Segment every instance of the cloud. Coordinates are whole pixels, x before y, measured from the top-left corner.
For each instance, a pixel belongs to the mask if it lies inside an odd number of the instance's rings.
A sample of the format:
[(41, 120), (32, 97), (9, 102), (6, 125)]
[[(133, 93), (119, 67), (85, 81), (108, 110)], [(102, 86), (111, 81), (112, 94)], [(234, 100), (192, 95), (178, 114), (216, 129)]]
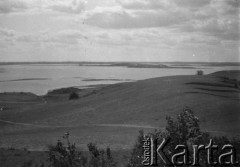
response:
[(0, 3), (0, 13), (4, 13), (17, 12), (26, 10), (28, 8), (27, 3), (23, 2), (25, 1), (17, 0), (1, 0)]
[(219, 39), (220, 40), (229, 40), (238, 41), (239, 39), (239, 20), (234, 17), (210, 17), (210, 18), (202, 20), (193, 20), (181, 26), (180, 31), (194, 33), (201, 33), (204, 35), (213, 36)]
[(198, 9), (210, 4), (211, 2), (211, 0), (173, 0), (178, 6), (187, 8), (191, 8)]
[(145, 10), (152, 9), (150, 10), (156, 9), (160, 9), (168, 7), (171, 3), (171, 0), (160, 0), (162, 1), (156, 0), (117, 0), (115, 1), (119, 4), (124, 8), (129, 9), (134, 9)]
[(179, 7), (192, 8), (197, 9), (205, 6), (209, 4), (210, 4), (211, 0), (116, 0), (123, 8), (130, 9), (149, 10), (161, 9), (165, 8), (166, 9), (170, 7)]
[(92, 10), (87, 13), (89, 13), (86, 18), (86, 23), (92, 25), (104, 28), (112, 28), (116, 29), (129, 28), (136, 28), (159, 27), (165, 27), (184, 23), (190, 19), (194, 19), (192, 15), (199, 10), (210, 4), (211, 0), (180, 0), (164, 0), (116, 0), (119, 6), (114, 7), (115, 10), (104, 8), (99, 9), (99, 7)]
[(82, 41), (88, 39), (88, 37), (81, 32), (80, 31), (72, 30), (61, 30), (63, 31), (53, 32), (52, 33), (45, 31), (36, 33), (26, 34), (22, 34), (17, 36), (16, 41), (20, 42), (31, 43), (36, 43), (55, 44), (77, 44)]
[(8, 29), (0, 28), (0, 41), (5, 41), (5, 44), (11, 43), (11, 44), (15, 43), (36, 44), (46, 44), (46, 45), (50, 44), (55, 45), (57, 46), (58, 44), (67, 45), (76, 45), (80, 43), (82, 43), (88, 39), (88, 37), (80, 31), (73, 30), (69, 29), (70, 30), (64, 30), (56, 32), (51, 32), (43, 31), (32, 33), (23, 33), (17, 32), (13, 30)]
[(235, 8), (238, 8), (240, 4), (240, 1), (238, 0), (229, 0), (225, 1), (227, 4)]
[(80, 0), (40, 0), (42, 1), (36, 0), (1, 0), (0, 3), (0, 13), (5, 13), (22, 12), (30, 10), (34, 10), (34, 9), (42, 11), (42, 12), (47, 9), (54, 11), (56, 11), (66, 13), (80, 13), (84, 10), (86, 2), (88, 1)]
[(15, 31), (7, 29), (1, 28), (0, 29), (0, 37), (14, 37), (15, 35)]
[(163, 9), (163, 8), (167, 9), (168, 8), (178, 7), (182, 7), (190, 9), (194, 8), (195, 10), (210, 4), (211, 2), (211, 0), (116, 0), (123, 8), (130, 9), (149, 10)]
[[(146, 57), (151, 52), (157, 55), (163, 55), (162, 50), (176, 53), (177, 56), (180, 51), (184, 57), (186, 53), (197, 52), (198, 49), (203, 55), (210, 50), (215, 51), (224, 55), (220, 50), (224, 50), (237, 49), (239, 45), (239, 1), (231, 0), (116, 0), (116, 3), (107, 6), (92, 3), (85, 8), (85, 2), (78, 0), (15, 0), (0, 0), (0, 12), (5, 13), (30, 11), (23, 14), (15, 13), (10, 16), (3, 14), (1, 16), (1, 25), (7, 28), (0, 28), (0, 45), (10, 46), (13, 42), (12, 46), (20, 48), (25, 47), (27, 51), (33, 48), (42, 48), (43, 50), (54, 49), (58, 50), (66, 47), (66, 53), (75, 47), (76, 49), (82, 51), (85, 46), (95, 50), (96, 55), (100, 53), (101, 48), (105, 48), (106, 54), (110, 54), (109, 49), (110, 47), (114, 53), (118, 48), (121, 54), (123, 50), (133, 47), (132, 53), (138, 56), (138, 49), (146, 50)], [(225, 53), (232, 53), (227, 51)]]
[(85, 23), (91, 25), (100, 27), (105, 28), (121, 29), (126, 28), (136, 28), (157, 27), (168, 26), (177, 24), (181, 22), (184, 22), (186, 19), (185, 13), (181, 13), (177, 11), (171, 11), (167, 12), (164, 10), (158, 9), (160, 10), (134, 10), (129, 11), (124, 9), (120, 7), (115, 7), (115, 10), (112, 10), (112, 8), (106, 9), (108, 8), (100, 8), (96, 9), (88, 14), (85, 20)]
[[(209, 35), (219, 40), (228, 40), (239, 41), (239, 0), (161, 0), (163, 1), (155, 0), (116, 0), (119, 6), (111, 7), (99, 7), (87, 12), (85, 20), (86, 24), (99, 27), (106, 29), (129, 29), (154, 28), (166, 28), (170, 30), (174, 30), (177, 32), (181, 32), (193, 34), (200, 34), (205, 37), (209, 36)], [(216, 43), (215, 41), (211, 43)]]
[(17, 33), (15, 31), (8, 29), (4, 28), (0, 28), (0, 48), (7, 48), (8, 46), (12, 46), (14, 45)]
[(81, 13), (84, 9), (86, 1), (76, 0), (72, 0), (74, 1), (70, 1), (70, 3), (68, 2), (69, 3), (64, 2), (66, 3), (61, 3), (61, 2), (53, 4), (48, 7), (49, 8), (53, 10), (60, 11), (58, 12), (73, 13)]

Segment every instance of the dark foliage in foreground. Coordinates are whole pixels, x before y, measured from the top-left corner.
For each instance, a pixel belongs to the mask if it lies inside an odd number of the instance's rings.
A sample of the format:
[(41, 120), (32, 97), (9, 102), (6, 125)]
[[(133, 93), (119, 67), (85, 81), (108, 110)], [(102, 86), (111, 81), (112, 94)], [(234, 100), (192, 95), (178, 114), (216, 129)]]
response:
[(107, 150), (97, 148), (96, 144), (92, 143), (88, 143), (88, 154), (83, 155), (83, 153), (76, 148), (75, 144), (72, 144), (69, 139), (69, 133), (65, 133), (63, 137), (64, 141), (58, 140), (55, 145), (49, 145), (48, 148), (48, 158), (46, 162), (40, 162), (40, 166), (39, 166), (35, 164), (31, 161), (24, 162), (24, 164), (22, 164), (22, 167), (116, 167), (116, 163), (113, 159), (112, 154), (110, 148), (105, 149)]
[(96, 145), (93, 143), (89, 143), (88, 146), (89, 156), (84, 156), (81, 152), (77, 150), (75, 144), (71, 144), (69, 140), (69, 133), (66, 133), (63, 138), (65, 139), (66, 144), (63, 142), (59, 140), (56, 145), (53, 145), (49, 146), (49, 155), (50, 167), (113, 167), (117, 166), (113, 159), (110, 148), (105, 149), (107, 150), (99, 149), (98, 149)]

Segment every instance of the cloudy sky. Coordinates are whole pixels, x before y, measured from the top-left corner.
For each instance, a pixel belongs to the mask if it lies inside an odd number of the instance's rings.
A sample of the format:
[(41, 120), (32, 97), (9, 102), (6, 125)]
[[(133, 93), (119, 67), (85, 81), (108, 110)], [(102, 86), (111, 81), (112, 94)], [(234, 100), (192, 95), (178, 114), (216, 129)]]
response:
[(240, 61), (239, 52), (239, 0), (0, 0), (0, 61), (219, 61), (223, 62), (228, 61)]

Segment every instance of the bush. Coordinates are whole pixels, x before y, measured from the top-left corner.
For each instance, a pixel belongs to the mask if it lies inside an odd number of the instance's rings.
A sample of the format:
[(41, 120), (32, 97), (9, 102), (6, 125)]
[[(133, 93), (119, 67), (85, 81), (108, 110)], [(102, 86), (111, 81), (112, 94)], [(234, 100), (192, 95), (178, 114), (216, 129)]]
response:
[(33, 166), (33, 162), (30, 160), (25, 162), (24, 162), (22, 166), (20, 167), (32, 167)]
[(53, 94), (51, 95), (58, 94), (69, 94), (73, 92), (77, 92), (81, 90), (80, 89), (73, 87), (67, 87), (69, 88), (64, 88), (56, 89), (48, 91), (48, 94), (50, 95)]
[(202, 70), (198, 70), (197, 73), (197, 75), (204, 75), (204, 72)]
[(88, 164), (88, 166), (93, 167), (115, 167), (116, 165), (116, 164), (113, 159), (112, 157), (110, 148), (107, 148), (106, 151), (102, 149), (98, 149), (96, 145), (93, 143), (89, 143), (88, 146), (89, 151), (90, 155), (90, 160)]
[(75, 144), (71, 144), (69, 140), (69, 133), (66, 133), (63, 137), (67, 143), (68, 144), (64, 144), (61, 140), (58, 140), (56, 145), (51, 145), (48, 147), (49, 151), (48, 150), (49, 156), (50, 166), (53, 167), (81, 167), (85, 166), (85, 158), (82, 154), (81, 152), (76, 150)]
[(79, 99), (79, 95), (75, 92), (71, 92), (73, 93), (70, 93), (69, 98), (69, 100)]
[(89, 143), (88, 146), (89, 154), (90, 154), (89, 158), (85, 156), (79, 151), (76, 150), (75, 144), (71, 144), (69, 140), (69, 133), (66, 133), (63, 137), (65, 140), (65, 144), (60, 140), (59, 139), (56, 145), (50, 145), (49, 148), (49, 159), (50, 165), (48, 166), (55, 167), (114, 167), (116, 166), (116, 162), (114, 162), (111, 152), (110, 148), (107, 148), (106, 151), (102, 149), (98, 149), (96, 145), (97, 144)]
[(142, 143), (143, 144), (142, 142), (144, 138), (144, 134), (143, 130), (140, 130), (139, 133), (139, 135), (133, 149), (132, 148), (131, 156), (128, 162), (127, 167), (140, 167), (144, 166), (142, 164), (143, 157), (142, 159), (143, 154), (143, 150), (144, 152), (142, 145), (143, 147)]
[(239, 89), (239, 82), (236, 80), (234, 84), (234, 87), (238, 89)]

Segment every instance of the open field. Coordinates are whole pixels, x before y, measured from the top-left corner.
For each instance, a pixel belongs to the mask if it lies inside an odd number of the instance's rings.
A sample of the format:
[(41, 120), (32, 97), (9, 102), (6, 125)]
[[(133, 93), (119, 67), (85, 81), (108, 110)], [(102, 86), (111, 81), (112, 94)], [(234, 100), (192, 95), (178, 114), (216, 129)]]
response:
[[(240, 88), (235, 88), (236, 78), (239, 82), (240, 76), (240, 71), (223, 71), (209, 75), (197, 76), (176, 76), (156, 78), (126, 83), (122, 83), (111, 85), (103, 85), (98, 87), (81, 90), (77, 90), (76, 88), (59, 90), (54, 91), (42, 97), (26, 93), (0, 93), (0, 147), (26, 148), (32, 150), (45, 150), (47, 145), (55, 143), (67, 130), (71, 135), (71, 140), (75, 142), (77, 146), (84, 150), (89, 142), (95, 142), (98, 146), (103, 147), (109, 146), (114, 150), (129, 150), (133, 145), (139, 130), (142, 129), (147, 132), (159, 128), (163, 128), (166, 123), (165, 118), (168, 114), (174, 117), (181, 111), (184, 106), (189, 106), (199, 118), (203, 129), (215, 135), (239, 136), (240, 128)], [(69, 93), (73, 90), (78, 92), (80, 98), (76, 100), (68, 100)]]

